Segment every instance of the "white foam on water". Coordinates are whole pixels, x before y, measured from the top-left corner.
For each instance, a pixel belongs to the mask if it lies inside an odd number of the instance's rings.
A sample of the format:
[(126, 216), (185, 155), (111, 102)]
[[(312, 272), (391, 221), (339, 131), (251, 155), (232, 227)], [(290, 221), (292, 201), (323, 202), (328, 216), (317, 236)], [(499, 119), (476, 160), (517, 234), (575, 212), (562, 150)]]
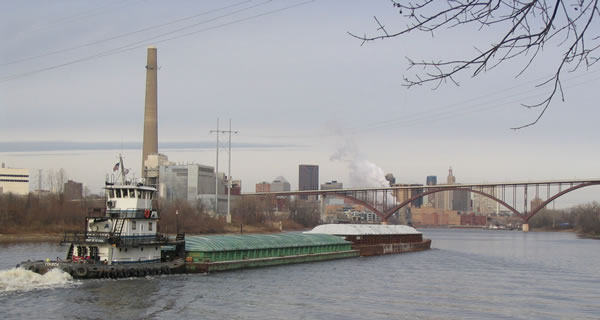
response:
[(3, 293), (17, 291), (27, 291), (44, 289), (68, 287), (73, 285), (76, 283), (70, 275), (59, 269), (53, 269), (43, 275), (38, 274), (22, 268), (12, 268), (14, 269), (0, 270), (0, 293)]

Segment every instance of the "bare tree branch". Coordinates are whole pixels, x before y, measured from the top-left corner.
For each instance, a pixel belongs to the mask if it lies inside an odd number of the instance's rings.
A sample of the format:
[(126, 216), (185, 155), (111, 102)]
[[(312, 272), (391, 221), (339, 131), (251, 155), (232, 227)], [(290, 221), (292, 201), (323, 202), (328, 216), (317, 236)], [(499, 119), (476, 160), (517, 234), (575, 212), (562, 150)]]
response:
[[(505, 28), (499, 38), (490, 42), (486, 49), (475, 48), (477, 53), (472, 57), (465, 59), (430, 61), (418, 61), (408, 58), (408, 70), (418, 67), (421, 71), (410, 77), (403, 77), (407, 88), (432, 82), (434, 89), (449, 81), (459, 86), (456, 76), (473, 67), (471, 76), (475, 77), (482, 72), (488, 71), (521, 56), (527, 57), (527, 62), (515, 76), (522, 76), (540, 56), (545, 46), (551, 44), (562, 50), (563, 54), (554, 67), (553, 75), (535, 87), (549, 87), (549, 94), (538, 103), (522, 105), (528, 108), (542, 108), (534, 121), (511, 129), (521, 129), (538, 123), (558, 93), (564, 102), (564, 95), (561, 83), (561, 75), (565, 72), (572, 72), (582, 68), (589, 68), (600, 60), (598, 53), (600, 46), (599, 26), (594, 24), (594, 19), (600, 16), (599, 0), (451, 0), (443, 2), (430, 0), (401, 1), (391, 0), (393, 7), (409, 22), (406, 27), (396, 32), (392, 32), (375, 16), (378, 34), (373, 36), (361, 36), (348, 32), (353, 37), (362, 41), (361, 46), (369, 42), (402, 36), (411, 32), (424, 32), (432, 34), (442, 28), (453, 28), (466, 25), (475, 26), (478, 31), (488, 27)], [(558, 44), (555, 38), (559, 38)]]

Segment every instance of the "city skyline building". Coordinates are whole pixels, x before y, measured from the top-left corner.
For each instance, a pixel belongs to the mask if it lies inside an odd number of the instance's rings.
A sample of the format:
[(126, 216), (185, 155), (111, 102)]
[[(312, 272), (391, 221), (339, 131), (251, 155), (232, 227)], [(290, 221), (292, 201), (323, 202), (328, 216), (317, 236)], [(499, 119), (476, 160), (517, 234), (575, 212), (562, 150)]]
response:
[(331, 182), (327, 182), (323, 184), (320, 185), (320, 189), (323, 190), (330, 190), (343, 189), (343, 183), (336, 180), (332, 180)]
[[(319, 190), (319, 165), (313, 165), (301, 164), (299, 166), (298, 191), (313, 190)], [(301, 196), (301, 198), (305, 200), (309, 199), (316, 199), (316, 196)]]
[(83, 184), (72, 180), (68, 180), (64, 185), (63, 190), (64, 199), (67, 200), (79, 200), (83, 198)]
[(277, 176), (270, 185), (270, 191), (273, 192), (278, 192), (291, 191), (291, 186), (290, 184), (285, 177), (281, 176)]
[[(437, 185), (437, 176), (431, 175), (426, 177), (426, 184), (427, 186), (432, 185)], [(426, 196), (427, 198), (425, 202), (426, 203), (430, 206), (433, 207), (435, 207), (435, 194), (431, 194), (433, 195), (428, 195)]]
[(255, 187), (255, 192), (259, 193), (260, 192), (269, 192), (271, 191), (270, 186), (272, 185), (268, 182), (264, 181), (263, 182), (257, 183)]

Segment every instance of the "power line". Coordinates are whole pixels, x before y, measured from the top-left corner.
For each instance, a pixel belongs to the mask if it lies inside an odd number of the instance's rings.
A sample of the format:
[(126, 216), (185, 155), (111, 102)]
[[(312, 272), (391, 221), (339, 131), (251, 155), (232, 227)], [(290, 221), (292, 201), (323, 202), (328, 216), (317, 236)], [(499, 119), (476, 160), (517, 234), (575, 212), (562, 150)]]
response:
[[(142, 47), (146, 46), (146, 44), (130, 47), (132, 44), (125, 46), (78, 59), (52, 66), (38, 69), (19, 74), (10, 75), (0, 79), (0, 83), (1, 83), (25, 77), (35, 74), (59, 68), (78, 63), (133, 50)], [(309, 0), (292, 5), (254, 15), (218, 25), (166, 39), (154, 41), (154, 43), (161, 43), (186, 37), (200, 33), (243, 22), (265, 16), (277, 13), (304, 5), (316, 1), (314, 0)], [(270, 0), (259, 5), (263, 5), (274, 0)], [(258, 5), (246, 8), (245, 10), (250, 9)], [(213, 18), (212, 22), (218, 18)], [(231, 15), (230, 13), (223, 16)], [(149, 39), (151, 40), (160, 36)]]
[(45, 24), (43, 22), (36, 24), (32, 26), (33, 30), (38, 30), (44, 28), (50, 28), (78, 20), (82, 18), (86, 18), (95, 16), (120, 8), (124, 7), (130, 4), (130, 0), (120, 0), (107, 3), (103, 3), (103, 5), (98, 6), (94, 8), (89, 9), (73, 15), (60, 18), (56, 19)]
[[(360, 127), (344, 128), (343, 131), (352, 134), (358, 134), (367, 131), (371, 131), (378, 130), (394, 126), (410, 127), (426, 121), (431, 122), (448, 119), (477, 112), (481, 112), (517, 103), (525, 99), (534, 98), (547, 95), (546, 91), (533, 94), (530, 94), (529, 88), (514, 94), (506, 95), (507, 92), (516, 88), (523, 88), (523, 83), (511, 87), (449, 105), (444, 105), (425, 111), (421, 111), (406, 115), (400, 118), (382, 121), (377, 121)], [(297, 139), (307, 139), (322, 138), (339, 136), (342, 134), (336, 133), (329, 134), (295, 135), (245, 135), (249, 138)], [(590, 84), (593, 82), (600, 80), (600, 76), (590, 79), (584, 79), (574, 83), (573, 81), (598, 72), (598, 71), (584, 73), (564, 80), (565, 84), (572, 83), (572, 84), (562, 86), (566, 89)], [(478, 100), (499, 94), (500, 93), (505, 93), (505, 95), (499, 98), (493, 98), (487, 99), (483, 102), (472, 104), (465, 106), (465, 103)], [(530, 82), (537, 82), (537, 80), (531, 80)]]
[(75, 46), (48, 52), (34, 56), (23, 58), (0, 64), (0, 66), (6, 66), (41, 58), (75, 50), (96, 45), (102, 43), (136, 34), (174, 24), (201, 16), (213, 13), (241, 5), (241, 4), (253, 1), (254, 0), (245, 0), (240, 2), (230, 5), (214, 9), (171, 21), (164, 23), (147, 27), (133, 31), (102, 39)]

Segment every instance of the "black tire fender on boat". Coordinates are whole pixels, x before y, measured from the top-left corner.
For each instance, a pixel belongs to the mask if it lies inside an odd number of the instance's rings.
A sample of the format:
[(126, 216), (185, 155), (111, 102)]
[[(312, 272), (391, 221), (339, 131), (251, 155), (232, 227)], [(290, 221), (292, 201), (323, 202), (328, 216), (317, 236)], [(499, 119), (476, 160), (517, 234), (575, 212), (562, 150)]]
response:
[(32, 265), (28, 267), (27, 270), (37, 273), (38, 272), (37, 268), (33, 265)]
[(81, 278), (85, 278), (83, 277), (87, 276), (88, 271), (86, 267), (80, 266), (75, 271), (76, 275)]

